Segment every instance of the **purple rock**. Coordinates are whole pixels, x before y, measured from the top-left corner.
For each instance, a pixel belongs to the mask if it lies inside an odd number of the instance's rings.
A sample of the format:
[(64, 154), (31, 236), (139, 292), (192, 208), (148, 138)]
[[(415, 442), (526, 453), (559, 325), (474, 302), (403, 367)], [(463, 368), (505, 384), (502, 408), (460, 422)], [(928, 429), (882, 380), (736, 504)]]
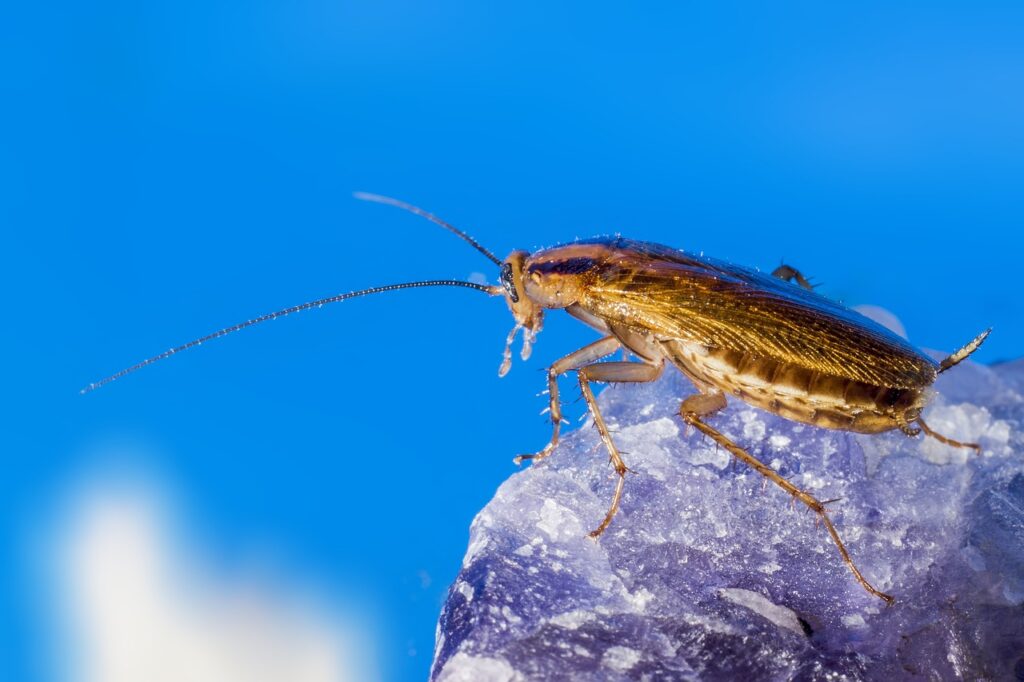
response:
[(609, 386), (598, 399), (629, 468), (622, 509), (599, 542), (586, 537), (604, 516), (614, 488), (613, 474), (591, 421), (567, 436), (552, 457), (509, 478), (474, 521), (464, 563), (441, 612), (432, 678), (436, 680), (688, 679), (1024, 679), (1024, 436), (1024, 361), (989, 367), (965, 364), (941, 378), (926, 417), (931, 427), (953, 438), (981, 443), (982, 455), (896, 432), (869, 437), (797, 424), (734, 401), (709, 422), (794, 483), (822, 500), (842, 498), (828, 509), (856, 564), (876, 587), (897, 597), (893, 607), (864, 591), (844, 565), (828, 535), (802, 505), (793, 507), (787, 494), (695, 432), (686, 435), (677, 413), (680, 400), (694, 390), (677, 372), (669, 371), (656, 384)]

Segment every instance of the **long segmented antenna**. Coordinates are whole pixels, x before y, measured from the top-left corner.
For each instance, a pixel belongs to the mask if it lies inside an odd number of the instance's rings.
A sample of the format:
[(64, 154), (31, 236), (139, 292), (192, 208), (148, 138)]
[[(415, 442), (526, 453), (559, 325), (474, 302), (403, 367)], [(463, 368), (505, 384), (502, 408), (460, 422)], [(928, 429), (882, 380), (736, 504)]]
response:
[(431, 213), (406, 202), (393, 198), (377, 194), (362, 192), (356, 192), (352, 195), (358, 199), (398, 207), (414, 214), (425, 218), (458, 236), (475, 248), (498, 266), (502, 266), (502, 261), (486, 248), (469, 235)]
[(297, 305), (274, 312), (262, 315), (228, 327), (168, 350), (91, 384), (80, 390), (81, 395), (87, 393), (151, 364), (211, 340), (222, 337), (247, 327), (294, 313), (361, 296), (402, 289), (435, 286), (452, 286), (463, 287), (481, 291), (490, 295), (500, 295), (502, 291), (501, 287), (481, 285), (477, 283), (457, 280), (430, 280), (381, 286), (329, 297)]

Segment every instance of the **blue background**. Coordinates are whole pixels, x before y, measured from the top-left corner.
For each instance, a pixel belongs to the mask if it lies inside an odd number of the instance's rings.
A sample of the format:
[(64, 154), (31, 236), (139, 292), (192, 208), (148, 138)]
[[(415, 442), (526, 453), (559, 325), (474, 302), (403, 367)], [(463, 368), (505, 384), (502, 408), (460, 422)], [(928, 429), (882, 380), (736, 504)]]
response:
[(275, 322), (202, 347), (83, 397), (79, 387), (176, 343), (262, 312), (338, 292), (397, 281), (496, 272), (480, 255), (433, 225), (394, 209), (354, 201), (351, 190), (382, 192), (418, 203), (471, 232), (499, 254), (615, 231), (769, 269), (784, 258), (825, 284), (819, 291), (852, 304), (874, 303), (894, 311), (918, 345), (951, 351), (989, 325), (996, 330), (977, 358), (989, 362), (1021, 355), (1020, 225), (1024, 222), (1024, 7), (1017, 3), (886, 3), (848, 7), (752, 3), (346, 2), (331, 1), (131, 3), (8, 3), (0, 23), (3, 100), (0, 142), (4, 375), (0, 539), (9, 559), (0, 563), (0, 677), (25, 680), (47, 675), (46, 618), (30, 595), (39, 586), (22, 552), (42, 509), (68, 479), (99, 464), (100, 452), (136, 452), (176, 490), (225, 564), (256, 540), (274, 545), (290, 568), (336, 595), (358, 592), (368, 604), (386, 676), (420, 680), (428, 670), (437, 612), (464, 553), (469, 522), (514, 468), (510, 457), (546, 443), (540, 367), (593, 337), (561, 314), (551, 316), (532, 360), (499, 382), (496, 371), (511, 318), (500, 301), (460, 289), (416, 290), (355, 301)]

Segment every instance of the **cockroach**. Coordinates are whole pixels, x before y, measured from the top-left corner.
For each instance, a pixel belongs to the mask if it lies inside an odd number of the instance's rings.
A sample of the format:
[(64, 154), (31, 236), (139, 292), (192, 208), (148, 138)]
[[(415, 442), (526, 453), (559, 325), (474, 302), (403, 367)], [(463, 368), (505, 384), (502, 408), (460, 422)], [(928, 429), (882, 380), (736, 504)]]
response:
[[(977, 351), (991, 330), (987, 330), (939, 363), (881, 325), (819, 294), (798, 270), (783, 264), (769, 274), (652, 243), (614, 237), (580, 241), (531, 252), (516, 250), (502, 261), (466, 233), (416, 206), (377, 194), (357, 193), (359, 199), (398, 207), (425, 218), (457, 235), (498, 266), (499, 285), (445, 279), (392, 284), (328, 297), (250, 319), (163, 352), (86, 387), (84, 393), (179, 352), (267, 320), (361, 296), (417, 287), (458, 286), (505, 298), (515, 323), (506, 340), (499, 376), (510, 370), (514, 337), (523, 332), (521, 359), (527, 360), (547, 309), (561, 309), (601, 334), (599, 339), (557, 360), (546, 370), (552, 435), (547, 445), (535, 454), (517, 456), (516, 463), (549, 457), (558, 445), (562, 418), (557, 378), (575, 371), (582, 394), (618, 478), (608, 511), (591, 536), (597, 538), (608, 528), (619, 508), (628, 469), (599, 410), (591, 383), (639, 383), (655, 381), (670, 364), (692, 381), (698, 392), (682, 400), (678, 413), (686, 425), (694, 427), (813, 511), (827, 530), (847, 567), (864, 590), (892, 604), (893, 597), (876, 589), (858, 570), (831, 520), (823, 502), (794, 485), (708, 423), (708, 418), (725, 407), (728, 394), (786, 419), (827, 428), (874, 435), (897, 429), (911, 437), (923, 434), (951, 446), (981, 450), (978, 444), (960, 442), (933, 431), (921, 416), (935, 378)], [(620, 349), (635, 360), (602, 361)]]

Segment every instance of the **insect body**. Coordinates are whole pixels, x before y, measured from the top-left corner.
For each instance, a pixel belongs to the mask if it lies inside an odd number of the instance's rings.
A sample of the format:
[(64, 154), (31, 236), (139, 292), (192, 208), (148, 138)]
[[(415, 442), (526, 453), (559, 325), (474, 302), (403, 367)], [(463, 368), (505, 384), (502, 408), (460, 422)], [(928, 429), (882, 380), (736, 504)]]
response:
[[(893, 598), (871, 586), (853, 563), (822, 502), (789, 482), (706, 422), (709, 417), (726, 406), (726, 394), (789, 419), (828, 428), (872, 434), (897, 429), (913, 437), (923, 432), (949, 445), (978, 449), (977, 445), (955, 441), (932, 431), (920, 416), (936, 376), (964, 359), (982, 344), (988, 330), (939, 364), (882, 326), (812, 291), (808, 281), (795, 269), (783, 265), (770, 275), (657, 245), (618, 237), (578, 242), (530, 253), (515, 250), (504, 262), (462, 232), (421, 209), (387, 197), (359, 193), (358, 198), (398, 206), (429, 219), (463, 238), (499, 266), (499, 287), (447, 280), (392, 285), (321, 299), (244, 322), (170, 350), (87, 387), (85, 392), (151, 363), (202, 342), (275, 317), (345, 299), (395, 289), (428, 286), (461, 286), (504, 297), (515, 320), (498, 374), (504, 375), (511, 367), (511, 346), (518, 331), (523, 330), (522, 359), (526, 359), (547, 309), (563, 309), (601, 334), (598, 340), (556, 361), (547, 371), (553, 437), (541, 451), (515, 460), (543, 460), (557, 447), (562, 419), (557, 378), (573, 370), (618, 477), (609, 510), (592, 535), (596, 538), (609, 526), (620, 505), (627, 469), (600, 412), (590, 385), (594, 382), (649, 382), (658, 378), (667, 364), (675, 367), (692, 381), (699, 391), (681, 402), (680, 417), (813, 510), (820, 518), (854, 577), (868, 592), (892, 603)], [(600, 361), (623, 348), (637, 361)]]
[[(845, 561), (865, 590), (890, 602), (893, 598), (875, 589), (855, 567), (821, 503), (780, 476), (705, 422), (707, 417), (725, 407), (727, 394), (790, 419), (829, 428), (873, 434), (899, 428), (910, 436), (924, 432), (950, 445), (978, 448), (975, 444), (960, 443), (931, 431), (920, 415), (937, 374), (963, 360), (984, 341), (987, 331), (940, 364), (878, 324), (817, 294), (797, 271), (784, 265), (772, 276), (649, 243), (616, 238), (580, 242), (528, 254), (519, 251), (509, 258), (513, 276), (503, 278), (515, 319), (528, 328), (537, 328), (542, 308), (563, 308), (606, 336), (555, 363), (549, 371), (550, 407), (555, 427), (551, 442), (542, 452), (522, 458), (544, 458), (558, 442), (560, 416), (556, 377), (563, 372), (577, 369), (583, 394), (620, 478), (608, 514), (592, 535), (603, 533), (618, 509), (626, 469), (589, 390), (590, 381), (639, 382), (655, 380), (668, 362), (693, 381), (699, 392), (683, 401), (679, 412), (686, 423), (698, 429), (818, 513)], [(637, 357), (640, 362), (593, 362), (623, 347)], [(798, 286), (785, 281), (791, 277), (803, 282)]]

